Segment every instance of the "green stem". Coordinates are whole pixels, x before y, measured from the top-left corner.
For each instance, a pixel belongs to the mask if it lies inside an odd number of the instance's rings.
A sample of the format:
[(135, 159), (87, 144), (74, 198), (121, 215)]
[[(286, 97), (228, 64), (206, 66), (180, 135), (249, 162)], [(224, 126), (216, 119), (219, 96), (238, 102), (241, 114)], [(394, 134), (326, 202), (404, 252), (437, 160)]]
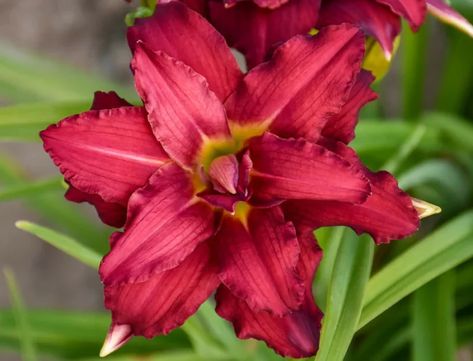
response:
[(445, 65), (442, 74), (442, 79), (439, 90), (437, 101), (437, 109), (444, 112), (455, 113), (461, 112), (462, 108), (467, 102), (473, 76), (473, 49), (471, 46), (472, 39), (467, 36), (457, 32), (455, 32), (449, 35), (449, 39)]
[(320, 346), (315, 361), (343, 361), (356, 329), (361, 312), (365, 287), (370, 274), (374, 248), (372, 240), (368, 236), (357, 237), (351, 232), (345, 231), (345, 238), (339, 243), (327, 295), (326, 307), (321, 334)]
[(21, 348), (22, 361), (37, 361), (38, 359), (35, 345), (33, 341), (31, 329), (26, 312), (26, 308), (18, 286), (13, 273), (10, 269), (6, 268), (3, 271), (5, 276), (9, 292), (17, 330), (19, 337)]
[(422, 111), (422, 107), (424, 91), (425, 68), (426, 62), (426, 53), (428, 34), (427, 23), (422, 27), (418, 33), (414, 34), (406, 27), (404, 28), (402, 42), (402, 65), (403, 71), (402, 84), (403, 106), (403, 117), (407, 120), (414, 121), (418, 119)]
[(455, 300), (454, 271), (450, 271), (427, 284), (415, 292), (413, 300), (413, 361), (455, 361), (456, 340), (455, 309)]

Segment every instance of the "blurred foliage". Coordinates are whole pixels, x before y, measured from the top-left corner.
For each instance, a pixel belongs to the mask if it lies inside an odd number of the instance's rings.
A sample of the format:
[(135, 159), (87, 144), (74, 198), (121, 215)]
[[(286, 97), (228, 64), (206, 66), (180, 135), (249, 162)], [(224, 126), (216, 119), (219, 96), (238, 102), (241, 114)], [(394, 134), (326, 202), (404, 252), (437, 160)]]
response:
[[(441, 67), (434, 72), (440, 83), (437, 88), (426, 91), (425, 81), (428, 77), (429, 49), (438, 42), (429, 24), (416, 36), (404, 28), (399, 47), (402, 105), (395, 119), (387, 118), (383, 111), (383, 98), (368, 108), (357, 129), (357, 136), (352, 145), (372, 169), (387, 169), (395, 173), (402, 187), (417, 197), (442, 206), (443, 214), (424, 221), (422, 229), (410, 239), (377, 247), (365, 236), (358, 237), (350, 230), (342, 228), (321, 229), (316, 232), (325, 256), (317, 274), (314, 291), (325, 316), (317, 361), (383, 361), (414, 360), (444, 361), (455, 360), (455, 351), (473, 341), (473, 41), (457, 31), (446, 27), (442, 29), (447, 41)], [(39, 142), (38, 132), (57, 119), (88, 109), (93, 91), (114, 89), (130, 100), (137, 100), (134, 92), (93, 75), (2, 46), (0, 50), (0, 95), (9, 105), (0, 108), (0, 142)], [(108, 313), (30, 309), (25, 305), (11, 270), (6, 272), (12, 303), (11, 308), (0, 310), (0, 350), (18, 353), (26, 361), (33, 361), (47, 357), (59, 360), (96, 360), (110, 321)], [(17, 223), (17, 227), (35, 235), (95, 269), (101, 256), (107, 251), (110, 228), (97, 225), (75, 205), (63, 200), (64, 185), (60, 178), (32, 179), (15, 159), (0, 154), (0, 201), (21, 201), (38, 214), (42, 226), (23, 221)], [(215, 314), (212, 303), (208, 301), (182, 328), (156, 340), (134, 339), (111, 357), (110, 361), (262, 360), (269, 361), (282, 359), (260, 342), (238, 340), (229, 325)], [(144, 1), (138, 11), (129, 15), (128, 22), (144, 15), (156, 3)], [(467, 16), (473, 17), (473, 5), (467, 0), (453, 1)], [(427, 94), (434, 92), (436, 100), (433, 106), (425, 107)], [(376, 87), (392, 87), (385, 80)]]

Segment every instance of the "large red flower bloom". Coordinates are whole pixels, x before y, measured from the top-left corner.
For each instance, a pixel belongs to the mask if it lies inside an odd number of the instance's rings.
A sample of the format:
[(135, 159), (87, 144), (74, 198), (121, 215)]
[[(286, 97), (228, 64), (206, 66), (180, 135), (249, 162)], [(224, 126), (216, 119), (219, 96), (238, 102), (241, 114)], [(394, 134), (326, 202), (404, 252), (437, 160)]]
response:
[(417, 30), (424, 20), (427, 10), (438, 18), (459, 28), (473, 36), (473, 26), (464, 18), (452, 9), (442, 0), (218, 0), (181, 0), (196, 10), (202, 12), (226, 38), (230, 45), (241, 51), (246, 57), (250, 68), (264, 61), (276, 46), (297, 34), (306, 33), (312, 28), (319, 28), (329, 25), (340, 24), (346, 22), (359, 26), (366, 34), (375, 38), (382, 46), (387, 58), (391, 56), (393, 49), (393, 41), (400, 32), (401, 28), (401, 18), (407, 20), (413, 30)]
[(322, 255), (312, 235), (313, 228), (330, 225), (349, 225), (359, 232), (369, 232), (378, 243), (407, 236), (417, 230), (419, 220), (410, 197), (399, 189), (393, 177), (386, 172), (374, 173), (365, 168), (347, 144), (353, 137), (359, 109), (376, 95), (368, 88), (373, 77), (360, 69), (364, 51), (364, 36), (354, 27), (347, 25), (324, 28), (316, 37), (296, 36), (276, 50), (271, 60), (242, 75), (224, 39), (202, 17), (180, 3), (160, 4), (153, 18), (139, 21), (129, 32), (129, 41), (134, 54), (132, 65), (137, 90), (145, 107), (131, 106), (113, 93), (97, 93), (92, 110), (65, 119), (41, 133), (46, 149), (71, 186), (67, 198), (77, 201), (86, 200), (95, 205), (103, 220), (116, 226), (122, 226), (127, 206), (125, 229), (111, 236), (111, 250), (102, 261), (99, 272), (105, 288), (105, 306), (112, 311), (113, 322), (102, 353), (107, 355), (135, 334), (150, 337), (167, 333), (179, 326), (216, 290), (217, 314), (232, 322), (239, 337), (263, 339), (280, 354), (298, 357), (314, 354), (317, 349), (321, 316), (311, 293), (312, 278)]

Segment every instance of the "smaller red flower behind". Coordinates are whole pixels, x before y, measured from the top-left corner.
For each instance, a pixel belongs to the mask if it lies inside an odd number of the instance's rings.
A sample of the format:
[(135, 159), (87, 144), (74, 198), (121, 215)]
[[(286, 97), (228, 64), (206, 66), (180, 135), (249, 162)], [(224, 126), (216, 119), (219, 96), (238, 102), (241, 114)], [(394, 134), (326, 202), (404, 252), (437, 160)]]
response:
[(324, 28), (316, 37), (296, 36), (276, 50), (271, 60), (243, 75), (224, 40), (201, 16), (179, 3), (160, 4), (153, 18), (142, 20), (129, 30), (129, 41), (134, 54), (132, 64), (136, 87), (145, 107), (130, 105), (113, 93), (97, 93), (92, 110), (66, 119), (40, 133), (46, 149), (71, 186), (67, 194), (68, 199), (93, 203), (104, 222), (120, 227), (127, 216), (124, 231), (114, 233), (110, 239), (111, 249), (101, 263), (100, 274), (105, 290), (105, 306), (112, 311), (113, 322), (101, 355), (106, 355), (119, 347), (135, 334), (150, 337), (165, 334), (180, 326), (216, 291), (217, 314), (233, 323), (238, 337), (262, 339), (283, 356), (304, 357), (316, 353), (322, 315), (314, 301), (311, 289), (313, 277), (322, 255), (312, 234), (313, 228), (331, 225), (349, 225), (359, 232), (369, 232), (378, 243), (404, 237), (416, 231), (420, 221), (410, 197), (399, 189), (394, 178), (386, 172), (371, 173), (346, 144), (353, 139), (359, 108), (376, 97), (369, 87), (373, 77), (360, 69), (364, 51), (364, 38), (357, 28), (347, 25)]
[(428, 10), (433, 15), (473, 36), (473, 27), (467, 20), (452, 9), (442, 0), (181, 0), (189, 6), (205, 15), (211, 22), (226, 38), (230, 45), (236, 48), (245, 55), (250, 68), (264, 61), (275, 47), (297, 34), (306, 33), (313, 28), (319, 29), (325, 26), (346, 23), (357, 25), (368, 35), (373, 37), (381, 44), (387, 59), (390, 59), (393, 49), (393, 42), (400, 32), (401, 28), (401, 18), (408, 21), (412, 29), (416, 31), (424, 21)]

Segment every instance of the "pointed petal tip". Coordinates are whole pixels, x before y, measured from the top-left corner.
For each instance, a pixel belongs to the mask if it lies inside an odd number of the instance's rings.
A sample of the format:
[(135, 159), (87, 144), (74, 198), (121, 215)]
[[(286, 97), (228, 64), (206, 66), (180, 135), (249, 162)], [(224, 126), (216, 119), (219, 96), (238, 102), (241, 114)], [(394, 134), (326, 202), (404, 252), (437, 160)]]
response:
[(419, 219), (427, 218), (428, 217), (433, 215), (438, 214), (442, 211), (440, 207), (422, 200), (417, 199), (415, 198), (411, 198), (412, 200), (413, 205), (416, 210), (418, 214)]
[(112, 325), (107, 335), (101, 350), (100, 351), (99, 356), (103, 358), (109, 355), (120, 348), (127, 342), (131, 339), (132, 335), (132, 331), (131, 326), (126, 324), (120, 325)]
[(391, 62), (393, 54), (392, 51), (385, 49), (384, 51), (385, 59), (389, 62)]
[(430, 13), (442, 21), (462, 31), (468, 35), (468, 36), (473, 37), (473, 26), (467, 19), (447, 5), (444, 2), (436, 0), (431, 0), (427, 2), (427, 7)]

